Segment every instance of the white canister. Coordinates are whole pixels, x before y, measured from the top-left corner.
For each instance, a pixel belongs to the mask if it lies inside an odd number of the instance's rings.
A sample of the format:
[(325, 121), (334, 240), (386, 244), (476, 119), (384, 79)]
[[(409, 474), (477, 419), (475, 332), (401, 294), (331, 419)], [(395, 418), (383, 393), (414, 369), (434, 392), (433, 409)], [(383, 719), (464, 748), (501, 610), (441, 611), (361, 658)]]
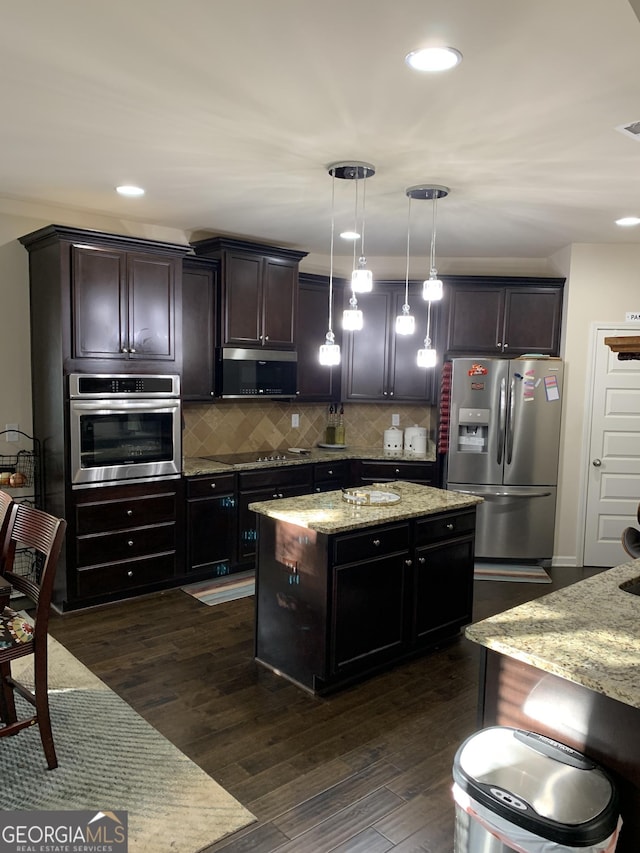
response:
[(425, 457), (427, 450), (427, 432), (426, 428), (415, 425), (406, 429), (404, 438), (405, 444), (405, 454), (414, 457)]
[(401, 456), (403, 451), (403, 431), (394, 426), (384, 431), (383, 442), (383, 446), (384, 454), (390, 456)]

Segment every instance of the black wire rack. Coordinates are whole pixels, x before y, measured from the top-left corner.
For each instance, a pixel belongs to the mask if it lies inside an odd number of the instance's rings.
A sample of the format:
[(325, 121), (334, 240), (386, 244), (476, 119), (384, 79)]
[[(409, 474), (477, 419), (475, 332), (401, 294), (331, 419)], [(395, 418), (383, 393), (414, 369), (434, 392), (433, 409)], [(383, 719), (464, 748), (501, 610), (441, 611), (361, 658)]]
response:
[[(0, 453), (0, 490), (10, 493), (15, 501), (37, 507), (41, 506), (42, 470), (42, 460), (39, 440), (19, 430), (0, 430), (0, 450), (11, 447), (12, 453)], [(39, 557), (32, 549), (17, 547), (15, 556), (13, 570), (17, 574), (38, 580), (41, 569)]]

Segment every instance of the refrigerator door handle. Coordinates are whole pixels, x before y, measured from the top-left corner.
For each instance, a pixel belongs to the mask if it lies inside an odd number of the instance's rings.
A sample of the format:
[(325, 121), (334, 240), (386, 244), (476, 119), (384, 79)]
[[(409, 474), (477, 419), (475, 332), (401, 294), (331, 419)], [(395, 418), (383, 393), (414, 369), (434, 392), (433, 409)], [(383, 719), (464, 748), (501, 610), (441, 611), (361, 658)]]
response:
[(509, 400), (507, 410), (506, 439), (506, 464), (510, 466), (513, 456), (514, 430), (515, 387), (515, 379), (512, 378), (509, 391)]
[(497, 449), (497, 464), (501, 465), (503, 460), (505, 436), (506, 406), (506, 382), (503, 377), (500, 381), (499, 406), (498, 444)]
[(486, 499), (498, 498), (521, 499), (528, 499), (551, 496), (553, 492), (545, 491), (534, 491), (526, 492), (520, 491), (517, 493), (502, 491), (489, 492), (455, 488), (450, 490), (463, 494), (467, 494), (477, 496)]

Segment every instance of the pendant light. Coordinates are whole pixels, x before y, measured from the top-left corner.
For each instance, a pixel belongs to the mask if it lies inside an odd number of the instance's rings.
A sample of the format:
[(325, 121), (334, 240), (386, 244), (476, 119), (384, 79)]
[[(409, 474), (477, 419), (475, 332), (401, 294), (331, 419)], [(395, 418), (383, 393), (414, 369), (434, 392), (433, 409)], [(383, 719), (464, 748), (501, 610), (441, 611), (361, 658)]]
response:
[(326, 334), (325, 343), (319, 347), (319, 361), (321, 365), (328, 366), (332, 366), (340, 364), (340, 346), (335, 343), (335, 336), (332, 327), (333, 283), (334, 246), (335, 224), (335, 175), (330, 167), (329, 172), (332, 177), (331, 216), (330, 247), (329, 303), (328, 310), (328, 330)]
[(395, 327), (396, 334), (405, 335), (409, 335), (415, 333), (415, 318), (410, 312), (410, 307), (408, 301), (408, 290), (410, 257), (410, 235), (411, 213), (411, 194), (407, 191), (409, 202), (407, 227), (405, 291), (404, 303), (402, 307), (402, 313), (396, 316)]
[(433, 368), (437, 360), (437, 354), (432, 345), (431, 336), (431, 308), (432, 302), (442, 299), (443, 291), (442, 282), (438, 277), (435, 261), (437, 202), (439, 198), (445, 198), (449, 193), (449, 188), (438, 185), (422, 185), (411, 187), (406, 191), (411, 199), (432, 200), (432, 225), (430, 251), (430, 267), (429, 278), (423, 282), (423, 298), (428, 302), (426, 335), (424, 341), (424, 347), (417, 351), (417, 365), (426, 368)]
[[(373, 277), (371, 271), (366, 268), (366, 259), (364, 251), (365, 229), (366, 183), (363, 185), (362, 204), (359, 203), (359, 184), (375, 174), (375, 168), (372, 164), (360, 161), (344, 161), (331, 164), (328, 171), (332, 176), (340, 179), (354, 181), (355, 193), (354, 232), (360, 233), (360, 255), (356, 266), (354, 249), (354, 266), (351, 278), (351, 286), (354, 293), (370, 292), (372, 288)], [(361, 224), (357, 225), (360, 218)]]
[[(352, 285), (352, 291), (349, 303), (349, 308), (343, 310), (343, 318), (342, 323), (343, 329), (350, 331), (360, 331), (363, 327), (363, 312), (359, 309), (355, 290)], [(353, 250), (353, 269), (356, 270), (356, 244), (354, 239)], [(354, 233), (357, 233), (357, 200), (354, 221)]]

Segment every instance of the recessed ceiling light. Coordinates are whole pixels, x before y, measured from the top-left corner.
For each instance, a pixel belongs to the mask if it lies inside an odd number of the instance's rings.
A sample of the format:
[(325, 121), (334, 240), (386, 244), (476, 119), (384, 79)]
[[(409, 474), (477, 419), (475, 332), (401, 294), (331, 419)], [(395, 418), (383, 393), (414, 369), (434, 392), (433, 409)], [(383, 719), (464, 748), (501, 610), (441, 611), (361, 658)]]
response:
[(625, 217), (619, 219), (615, 221), (617, 225), (625, 227), (640, 225), (640, 217), (629, 216)]
[(122, 185), (115, 188), (120, 195), (132, 197), (140, 196), (144, 195), (145, 191), (141, 188), (136, 186), (130, 185)]
[(343, 239), (352, 241), (359, 239), (360, 235), (357, 231), (342, 231), (339, 236)]
[(405, 57), (405, 61), (411, 68), (421, 71), (439, 71), (451, 69), (457, 65), (462, 61), (462, 55), (457, 49), (449, 47), (434, 47), (413, 51)]

